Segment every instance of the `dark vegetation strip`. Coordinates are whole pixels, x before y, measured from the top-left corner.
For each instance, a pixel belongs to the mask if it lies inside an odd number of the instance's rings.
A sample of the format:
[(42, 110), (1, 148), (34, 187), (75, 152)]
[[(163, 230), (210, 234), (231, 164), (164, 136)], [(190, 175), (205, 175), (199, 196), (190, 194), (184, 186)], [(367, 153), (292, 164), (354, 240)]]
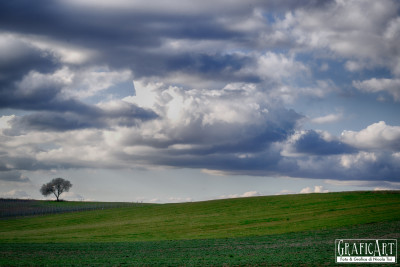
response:
[(42, 215), (84, 211), (93, 210), (114, 208), (129, 207), (139, 206), (144, 204), (140, 203), (118, 202), (92, 202), (70, 201), (62, 201), (58, 202), (52, 201), (34, 200), (12, 199), (0, 199), (0, 219), (4, 219), (20, 217), (27, 216), (37, 216)]
[(235, 238), (217, 239), (177, 240), (138, 242), (68, 243), (0, 243), (0, 266), (258, 266), (280, 266), (284, 265), (299, 266), (336, 266), (334, 258), (335, 254), (334, 241), (341, 238), (391, 238), (400, 239), (400, 221), (391, 221), (331, 229), (281, 234)]

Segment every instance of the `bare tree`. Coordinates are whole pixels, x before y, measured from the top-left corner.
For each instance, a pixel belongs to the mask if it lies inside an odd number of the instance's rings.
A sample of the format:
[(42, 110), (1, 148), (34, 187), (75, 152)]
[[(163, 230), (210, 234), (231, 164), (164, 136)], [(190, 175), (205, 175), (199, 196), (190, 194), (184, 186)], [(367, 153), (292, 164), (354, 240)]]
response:
[(64, 192), (68, 192), (72, 185), (69, 181), (62, 178), (54, 178), (53, 180), (46, 184), (43, 184), (40, 190), (41, 193), (45, 196), (47, 196), (53, 193), (56, 197), (58, 202), (59, 200), (59, 196)]

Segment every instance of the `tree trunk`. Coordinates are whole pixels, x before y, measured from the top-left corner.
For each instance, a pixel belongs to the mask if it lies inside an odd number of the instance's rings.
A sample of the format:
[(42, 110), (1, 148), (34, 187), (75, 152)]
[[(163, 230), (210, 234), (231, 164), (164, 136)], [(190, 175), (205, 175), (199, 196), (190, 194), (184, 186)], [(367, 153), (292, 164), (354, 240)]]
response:
[(56, 197), (56, 201), (59, 202), (59, 195), (57, 195), (54, 191), (53, 193)]

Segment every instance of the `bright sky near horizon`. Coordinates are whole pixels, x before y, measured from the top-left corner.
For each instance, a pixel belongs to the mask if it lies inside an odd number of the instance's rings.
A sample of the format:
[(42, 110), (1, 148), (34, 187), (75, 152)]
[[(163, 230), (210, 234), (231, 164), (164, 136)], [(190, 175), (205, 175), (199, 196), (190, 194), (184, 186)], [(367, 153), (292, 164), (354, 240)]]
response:
[(0, 197), (41, 199), (39, 187), (57, 176), (69, 179), (74, 186), (61, 197), (72, 200), (175, 202), (246, 196), (354, 190), (400, 189), (400, 2), (395, 0), (301, 1), (288, 0), (210, 1), (173, 0), (169, 1), (85, 0), (0, 1)]

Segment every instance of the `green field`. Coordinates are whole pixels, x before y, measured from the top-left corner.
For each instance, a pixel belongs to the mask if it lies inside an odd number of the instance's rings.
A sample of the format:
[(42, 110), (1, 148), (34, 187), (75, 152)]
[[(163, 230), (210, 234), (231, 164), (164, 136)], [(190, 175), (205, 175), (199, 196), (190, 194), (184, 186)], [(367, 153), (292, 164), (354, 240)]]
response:
[(400, 238), (400, 194), (396, 192), (346, 192), (342, 193), (312, 194), (257, 197), (174, 204), (152, 204), (49, 215), (24, 217), (0, 220), (0, 264), (5, 266), (10, 265), (135, 265), (269, 265), (278, 265), (282, 263), (297, 264), (334, 264), (334, 240), (338, 238)]

